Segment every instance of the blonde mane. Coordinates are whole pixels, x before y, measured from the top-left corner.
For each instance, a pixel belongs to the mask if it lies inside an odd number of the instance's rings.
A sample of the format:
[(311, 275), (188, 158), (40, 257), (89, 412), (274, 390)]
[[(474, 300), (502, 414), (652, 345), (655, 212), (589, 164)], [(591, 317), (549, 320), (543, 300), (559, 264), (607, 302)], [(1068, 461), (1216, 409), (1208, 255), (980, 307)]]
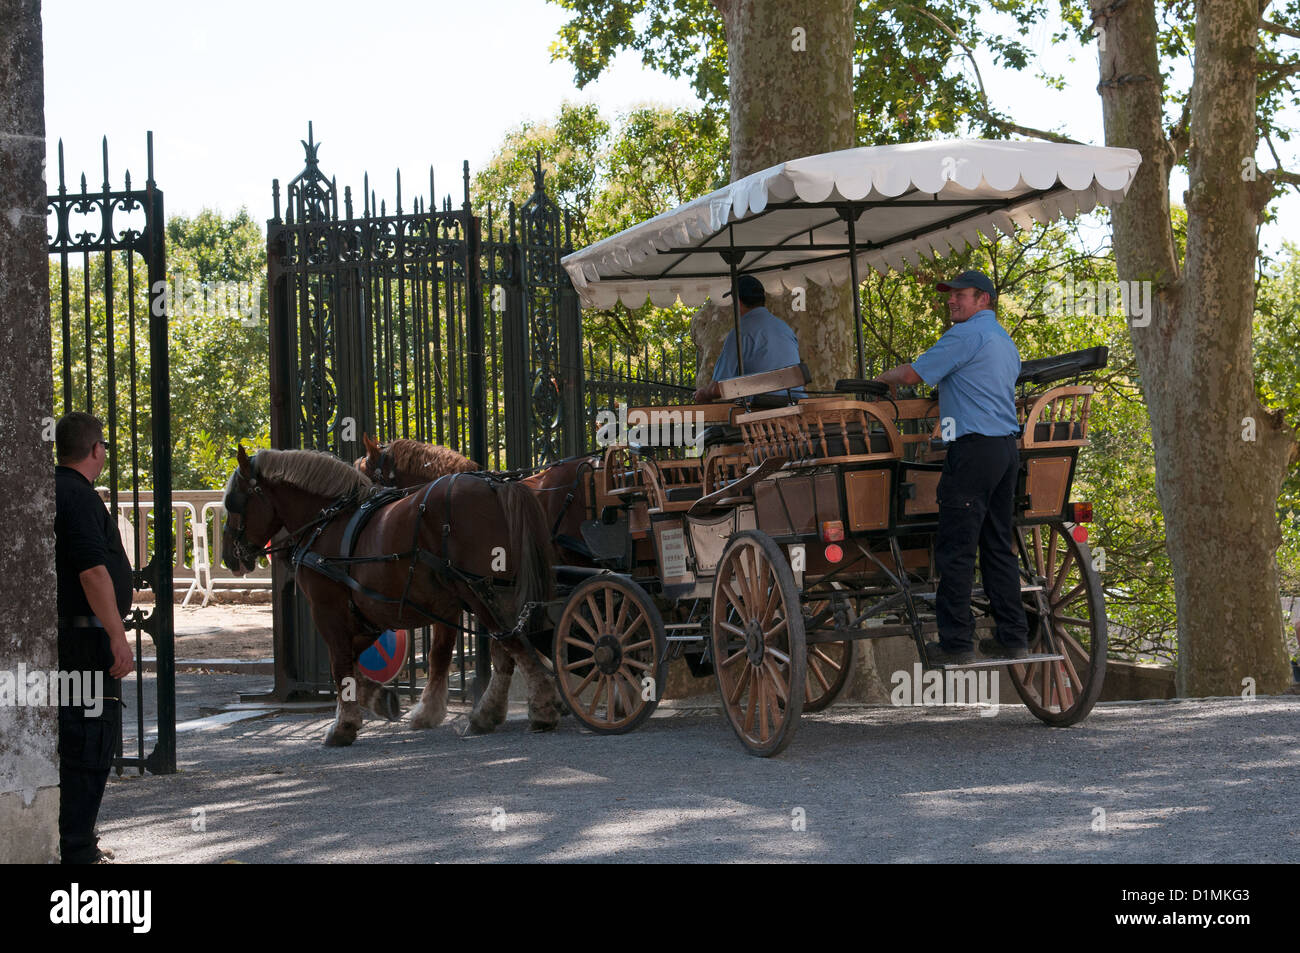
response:
[(373, 487), (372, 480), (329, 452), (316, 450), (283, 450), (263, 449), (256, 454), (258, 477), (289, 483), (304, 492), (333, 498), (346, 496), (355, 493), (364, 497)]

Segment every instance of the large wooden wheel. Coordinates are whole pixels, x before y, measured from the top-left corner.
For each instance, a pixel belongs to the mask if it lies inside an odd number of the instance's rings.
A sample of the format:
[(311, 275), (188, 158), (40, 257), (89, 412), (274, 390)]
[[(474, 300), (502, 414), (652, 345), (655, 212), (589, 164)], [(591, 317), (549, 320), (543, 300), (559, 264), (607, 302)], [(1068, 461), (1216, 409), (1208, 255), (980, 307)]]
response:
[(607, 574), (586, 579), (572, 591), (556, 630), (553, 655), (555, 675), (561, 695), (575, 716), (594, 732), (617, 735), (634, 729), (652, 714), (664, 689), (667, 667), (665, 630), (660, 612), (643, 588), (622, 576)]
[(792, 573), (783, 551), (765, 534), (751, 529), (733, 535), (717, 568), (712, 599), (712, 653), (722, 704), (731, 726), (750, 753), (763, 757), (777, 754), (789, 744), (803, 709), (807, 660), (803, 616)]
[[(1107, 623), (1103, 591), (1087, 544), (1077, 542), (1062, 523), (1021, 528), (1022, 563), (1042, 591), (1024, 593), (1032, 654), (1053, 651), (1066, 657), (1061, 661), (1008, 665), (1011, 680), (1021, 698), (1035, 716), (1054, 727), (1075, 724), (1088, 714), (1101, 693), (1105, 670), (1107, 646)], [(1045, 635), (1045, 628), (1050, 629), (1051, 645)]]

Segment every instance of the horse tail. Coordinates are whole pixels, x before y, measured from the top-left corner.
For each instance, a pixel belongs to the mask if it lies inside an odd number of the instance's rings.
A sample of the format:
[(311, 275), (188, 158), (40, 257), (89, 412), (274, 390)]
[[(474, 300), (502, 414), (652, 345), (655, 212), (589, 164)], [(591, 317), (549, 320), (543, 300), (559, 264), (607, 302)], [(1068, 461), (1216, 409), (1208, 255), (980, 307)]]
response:
[(503, 512), (511, 531), (511, 548), (517, 555), (515, 615), (529, 602), (549, 601), (553, 592), (552, 565), (552, 546), (549, 529), (544, 512), (534, 493), (519, 483), (513, 481), (498, 484)]

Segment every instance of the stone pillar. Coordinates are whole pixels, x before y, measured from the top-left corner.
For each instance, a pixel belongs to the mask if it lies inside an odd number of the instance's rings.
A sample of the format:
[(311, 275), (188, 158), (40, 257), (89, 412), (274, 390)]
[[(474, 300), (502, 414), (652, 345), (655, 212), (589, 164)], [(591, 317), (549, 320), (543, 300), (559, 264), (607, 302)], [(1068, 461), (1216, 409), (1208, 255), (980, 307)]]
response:
[[(54, 511), (51, 337), (48, 298), (42, 26), (39, 0), (8, 0), (0, 6), (0, 355), (0, 444), (5, 458), (3, 491), (0, 495), (0, 645), (0, 693), (7, 673), (11, 689), (19, 667), (47, 672), (57, 667), (54, 550)], [(57, 862), (59, 798), (57, 756), (57, 710), (52, 707), (21, 707), (0, 695), (0, 857), (0, 863)]]

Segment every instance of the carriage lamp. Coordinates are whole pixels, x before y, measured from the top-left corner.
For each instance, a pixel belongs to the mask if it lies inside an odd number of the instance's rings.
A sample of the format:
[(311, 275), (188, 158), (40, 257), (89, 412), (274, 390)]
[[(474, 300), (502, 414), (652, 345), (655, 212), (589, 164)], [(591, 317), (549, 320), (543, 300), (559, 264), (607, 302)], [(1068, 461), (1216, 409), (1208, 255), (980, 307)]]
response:
[(823, 521), (820, 525), (820, 536), (822, 541), (829, 543), (841, 541), (844, 539), (843, 521)]
[(824, 555), (827, 561), (834, 564), (842, 561), (844, 555), (843, 550), (840, 546), (834, 543), (829, 543), (824, 550)]
[(1070, 504), (1071, 520), (1076, 523), (1084, 523), (1091, 522), (1093, 518), (1092, 504), (1089, 502), (1075, 502)]

